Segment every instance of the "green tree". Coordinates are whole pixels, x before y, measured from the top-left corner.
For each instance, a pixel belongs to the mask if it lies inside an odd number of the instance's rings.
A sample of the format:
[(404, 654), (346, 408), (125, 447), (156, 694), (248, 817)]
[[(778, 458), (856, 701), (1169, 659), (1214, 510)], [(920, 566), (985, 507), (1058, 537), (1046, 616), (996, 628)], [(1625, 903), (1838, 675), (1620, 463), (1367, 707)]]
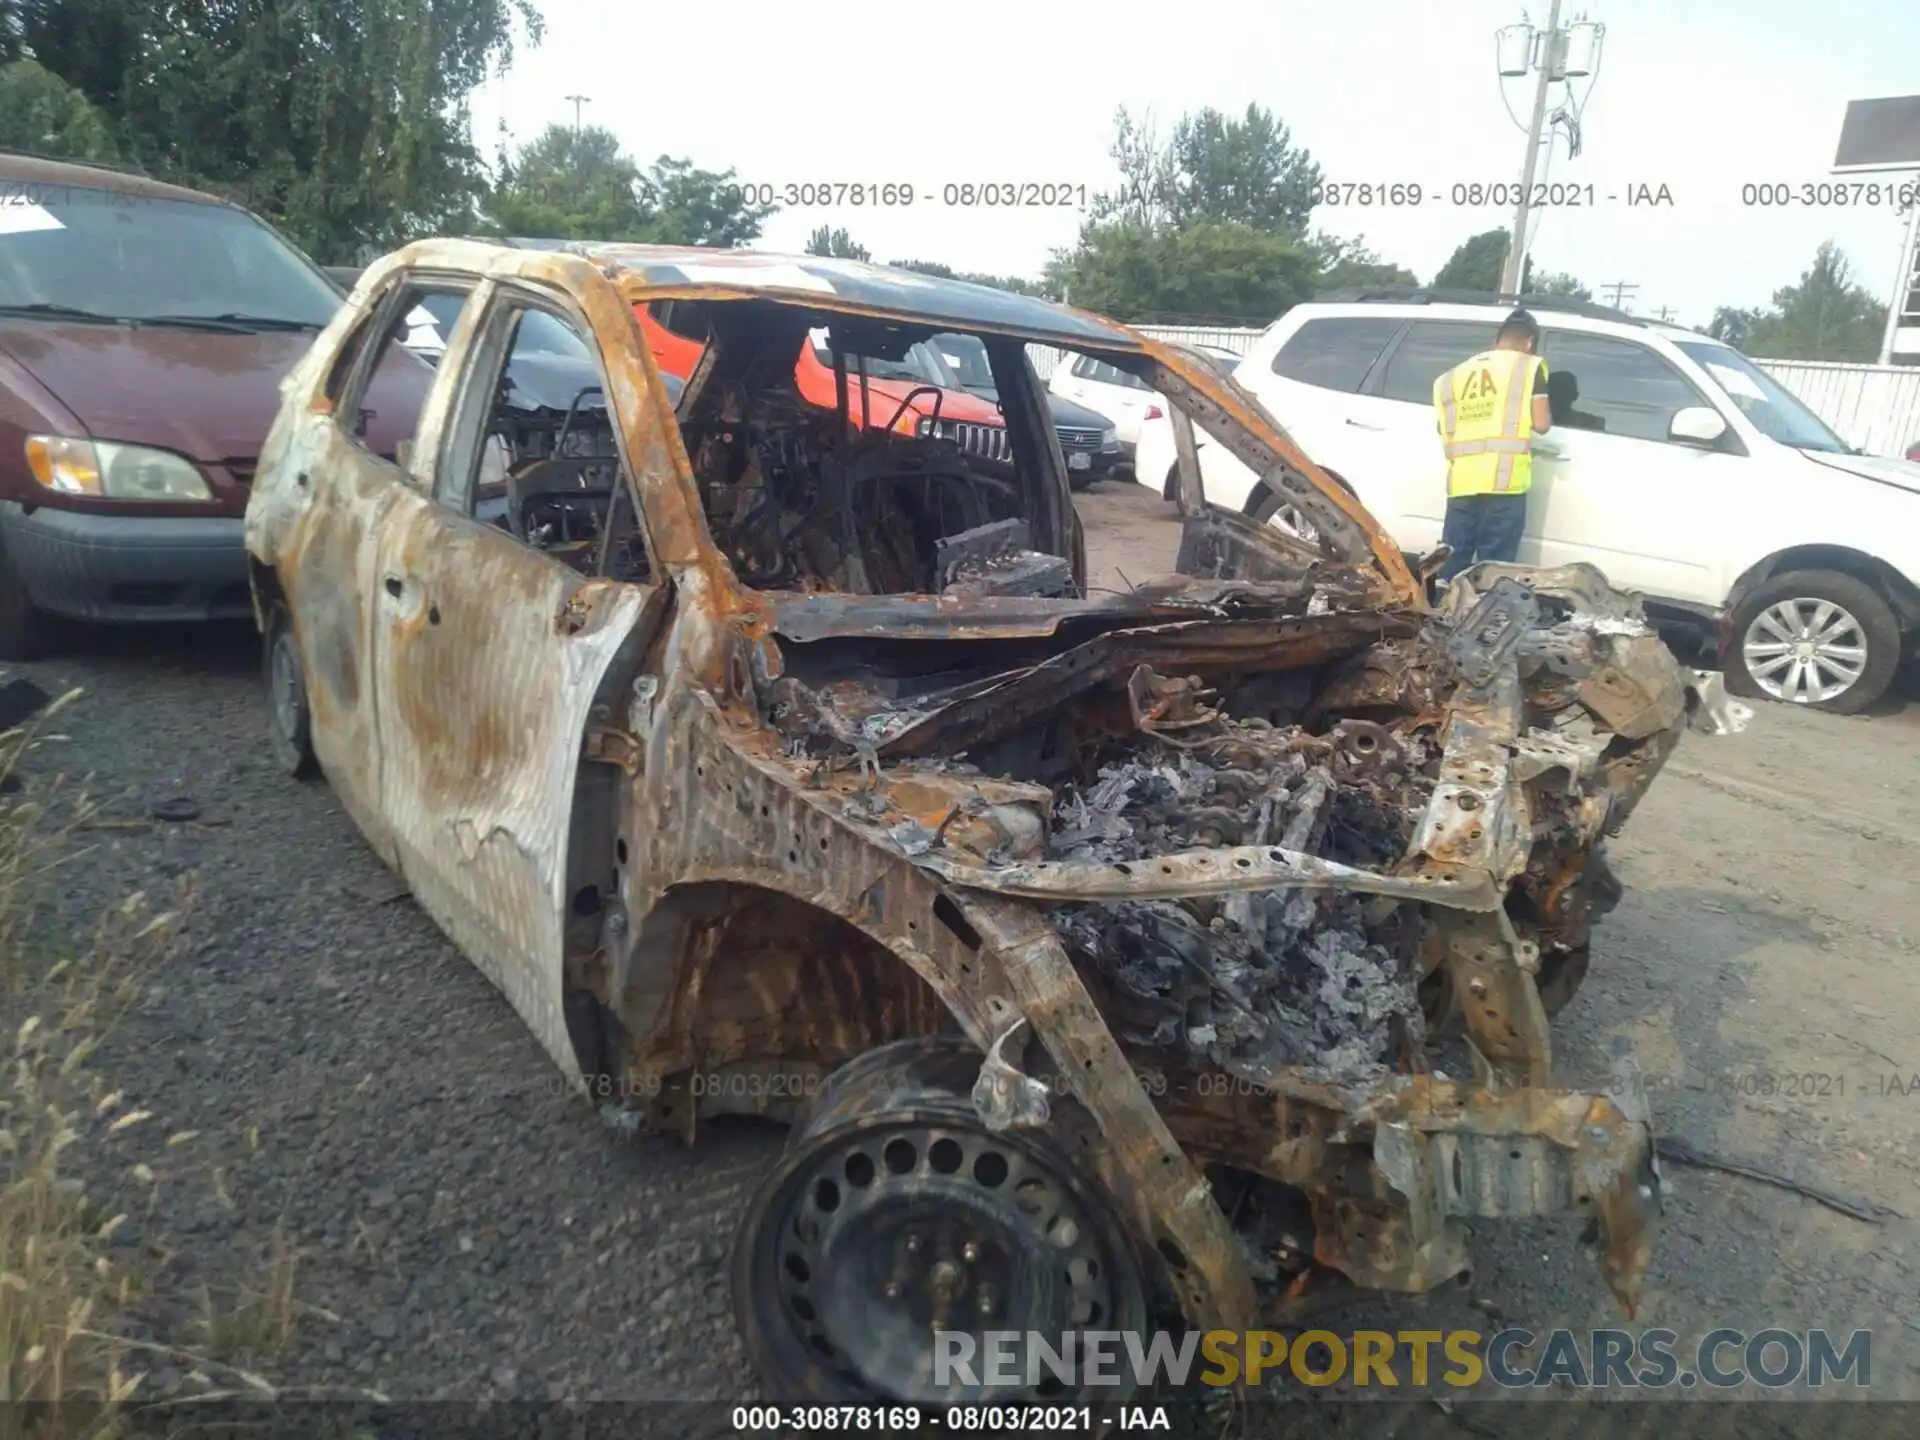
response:
[(777, 206), (747, 203), (732, 168), (720, 172), (696, 168), (690, 160), (660, 155), (649, 168), (642, 183), (649, 217), (643, 239), (653, 243), (731, 248), (747, 244), (760, 236), (765, 220), (776, 212)]
[(1314, 260), (1319, 272), (1315, 285), (1316, 293), (1344, 287), (1415, 286), (1418, 282), (1413, 271), (1384, 261), (1365, 244), (1364, 237), (1345, 238), (1322, 235), (1309, 240), (1305, 247)]
[[(1833, 241), (1822, 242), (1811, 265), (1795, 283), (1774, 292), (1771, 309), (1753, 320), (1741, 348), (1762, 358), (1810, 361), (1871, 362), (1877, 358), (1886, 318), (1886, 306), (1854, 281), (1851, 266)], [(1716, 312), (1716, 322), (1726, 312)]]
[(1752, 334), (1764, 317), (1764, 312), (1757, 308), (1717, 307), (1705, 333), (1744, 352), (1749, 350)]
[(1524, 289), (1531, 294), (1564, 297), (1582, 301), (1591, 301), (1593, 297), (1591, 289), (1571, 274), (1562, 272), (1543, 272), (1533, 274), (1530, 260), (1526, 268), (1530, 278)]
[(349, 260), (363, 246), (386, 248), (422, 234), (470, 229), (486, 187), (485, 167), (469, 139), (469, 96), (489, 72), (510, 62), (517, 37), (539, 40), (542, 22), (530, 0), (222, 0), (13, 0), (9, 28), (14, 54), (32, 59), (77, 91), (100, 116), (121, 155), (156, 175), (228, 195), (266, 214), (322, 260)]
[(733, 247), (755, 238), (772, 207), (747, 206), (731, 172), (697, 170), (688, 160), (662, 156), (645, 172), (624, 150), (613, 132), (602, 127), (551, 125), (513, 157), (500, 161), (498, 181), (489, 200), (490, 228), (496, 233), (531, 237)]
[(1117, 112), (1115, 140), (1110, 153), (1123, 174), (1120, 187), (1096, 197), (1092, 210), (1095, 223), (1123, 219), (1155, 229), (1207, 224), (1239, 224), (1295, 240), (1303, 239), (1323, 173), (1305, 149), (1294, 144), (1289, 129), (1266, 107), (1251, 103), (1238, 119), (1209, 106), (1181, 118), (1166, 145), (1160, 145), (1148, 120), (1136, 122), (1124, 107)]
[(1158, 230), (1121, 220), (1092, 228), (1073, 251), (1057, 254), (1047, 277), (1056, 294), (1065, 291), (1074, 303), (1131, 322), (1178, 321), (1263, 325), (1312, 294), (1319, 269), (1310, 251), (1280, 236), (1242, 224), (1198, 224), (1175, 230)]
[[(1511, 234), (1506, 228), (1498, 228), (1478, 233), (1460, 244), (1435, 277), (1431, 288), (1472, 291), (1498, 294)], [(1571, 298), (1584, 301), (1592, 300), (1591, 289), (1570, 274), (1537, 270), (1530, 255), (1523, 263), (1521, 293)]]
[(854, 241), (845, 228), (831, 228), (823, 224), (812, 231), (806, 246), (806, 253), (815, 256), (870, 261), (872, 257), (868, 249)]
[[(1464, 290), (1497, 293), (1500, 289), (1500, 279), (1506, 258), (1510, 236), (1506, 229), (1493, 229), (1474, 235), (1462, 243), (1434, 277), (1433, 288)], [(1522, 290), (1531, 278), (1531, 263), (1529, 259), (1523, 281)]]
[(498, 233), (517, 236), (587, 240), (633, 240), (642, 234), (649, 218), (644, 198), (644, 181), (637, 164), (622, 149), (614, 132), (595, 125), (574, 129), (554, 123), (524, 147), (515, 158), (501, 162), (499, 178), (487, 208)]
[(76, 89), (33, 60), (20, 58), (0, 65), (0, 147), (84, 161), (114, 161), (120, 153), (106, 118)]

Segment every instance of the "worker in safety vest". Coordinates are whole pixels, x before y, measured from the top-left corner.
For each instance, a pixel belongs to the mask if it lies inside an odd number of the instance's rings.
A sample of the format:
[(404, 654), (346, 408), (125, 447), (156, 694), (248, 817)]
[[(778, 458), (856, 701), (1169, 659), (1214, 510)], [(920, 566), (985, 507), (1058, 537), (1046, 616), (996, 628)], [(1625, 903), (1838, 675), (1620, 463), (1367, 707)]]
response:
[(1514, 562), (1523, 532), (1531, 473), (1530, 438), (1551, 428), (1546, 362), (1535, 354), (1539, 327), (1530, 312), (1517, 308), (1503, 321), (1493, 349), (1475, 355), (1437, 379), (1433, 392), (1438, 426), (1448, 464), (1448, 494), (1442, 540), (1453, 551), (1441, 575), (1447, 581), (1479, 561)]

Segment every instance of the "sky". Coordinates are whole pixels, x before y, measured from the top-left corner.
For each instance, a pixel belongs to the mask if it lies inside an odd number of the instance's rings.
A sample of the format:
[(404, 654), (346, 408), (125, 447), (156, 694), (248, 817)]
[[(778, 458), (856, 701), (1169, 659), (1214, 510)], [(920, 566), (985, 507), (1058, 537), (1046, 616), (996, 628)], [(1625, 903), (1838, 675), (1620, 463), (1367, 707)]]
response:
[[(1199, 0), (1148, 5), (1122, 0), (970, 0), (961, 6), (785, 5), (614, 8), (599, 0), (538, 0), (547, 34), (473, 96), (474, 135), (490, 157), (502, 124), (515, 144), (576, 116), (608, 128), (644, 163), (665, 152), (757, 184), (905, 184), (916, 192), (911, 206), (785, 208), (765, 225), (760, 248), (799, 251), (816, 225), (843, 226), (879, 260), (930, 259), (964, 270), (1031, 276), (1078, 232), (1077, 210), (945, 205), (946, 186), (990, 182), (1100, 189), (1117, 178), (1109, 153), (1117, 107), (1151, 117), (1163, 135), (1188, 110), (1268, 105), (1334, 181), (1421, 185), (1420, 205), (1317, 208), (1315, 227), (1353, 237), (1427, 281), (1467, 235), (1512, 223), (1509, 208), (1454, 205), (1453, 186), (1518, 181), (1533, 82), (1497, 78), (1494, 31), (1526, 17), (1543, 26), (1546, 0), (1369, 1)], [(1584, 148), (1577, 160), (1558, 142), (1545, 179), (1592, 187), (1593, 205), (1544, 212), (1530, 242), (1536, 267), (1573, 273), (1605, 301), (1622, 281), (1627, 309), (1703, 326), (1718, 305), (1761, 305), (1807, 267), (1823, 239), (1839, 243), (1860, 282), (1881, 297), (1891, 292), (1905, 224), (1889, 204), (1812, 208), (1744, 204), (1743, 185), (1826, 183), (1848, 99), (1920, 93), (1920, 31), (1909, 0), (1598, 0), (1583, 7), (1568, 1), (1561, 22), (1582, 16), (1607, 26), (1597, 76), (1578, 83)], [(1629, 205), (1639, 187), (1669, 192), (1671, 204)], [(1853, 179), (1920, 182), (1920, 174)]]

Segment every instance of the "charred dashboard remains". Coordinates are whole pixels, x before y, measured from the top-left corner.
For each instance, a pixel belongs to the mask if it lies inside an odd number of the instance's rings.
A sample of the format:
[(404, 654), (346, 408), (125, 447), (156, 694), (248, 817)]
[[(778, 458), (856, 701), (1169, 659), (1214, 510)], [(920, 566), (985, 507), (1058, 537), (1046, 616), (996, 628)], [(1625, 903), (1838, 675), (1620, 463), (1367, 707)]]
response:
[(831, 321), (836, 390), (831, 408), (808, 398), (798, 389), (793, 358), (822, 317), (744, 302), (712, 308), (710, 349), (682, 410), (682, 428), (701, 501), (714, 537), (744, 583), (761, 590), (858, 594), (1069, 595), (1076, 591), (1057, 518), (1023, 468), (1023, 445), (1015, 443), (1008, 458), (971, 453), (943, 433), (941, 410), (946, 394), (937, 385), (916, 385), (897, 401), (874, 391), (868, 367), (902, 360), (924, 334), (869, 322)]

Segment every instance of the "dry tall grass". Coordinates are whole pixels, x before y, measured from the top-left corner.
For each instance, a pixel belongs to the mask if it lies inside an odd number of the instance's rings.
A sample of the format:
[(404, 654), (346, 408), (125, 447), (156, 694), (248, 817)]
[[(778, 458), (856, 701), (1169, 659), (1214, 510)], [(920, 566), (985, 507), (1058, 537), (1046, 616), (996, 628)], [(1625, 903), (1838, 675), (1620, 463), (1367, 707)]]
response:
[(152, 1117), (131, 1105), (90, 1069), (88, 1061), (173, 938), (178, 909), (157, 910), (139, 893), (114, 906), (80, 952), (60, 956), (35, 922), (48, 881), (78, 875), (75, 831), (95, 815), (84, 791), (54, 781), (39, 791), (13, 782), (22, 756), (60, 738), (46, 733), (47, 723), (80, 695), (74, 690), (56, 700), (30, 726), (0, 735), (0, 1019), (6, 1027), (6, 1075), (0, 1082), (0, 1440), (18, 1436), (87, 1437), (119, 1434), (138, 1379), (135, 1350), (115, 1333), (115, 1312), (137, 1294), (137, 1277), (115, 1258), (110, 1238), (129, 1216), (98, 1209), (72, 1170), (84, 1147), (106, 1147), (138, 1183), (152, 1184), (155, 1172), (136, 1157), (161, 1142), (141, 1127)]

